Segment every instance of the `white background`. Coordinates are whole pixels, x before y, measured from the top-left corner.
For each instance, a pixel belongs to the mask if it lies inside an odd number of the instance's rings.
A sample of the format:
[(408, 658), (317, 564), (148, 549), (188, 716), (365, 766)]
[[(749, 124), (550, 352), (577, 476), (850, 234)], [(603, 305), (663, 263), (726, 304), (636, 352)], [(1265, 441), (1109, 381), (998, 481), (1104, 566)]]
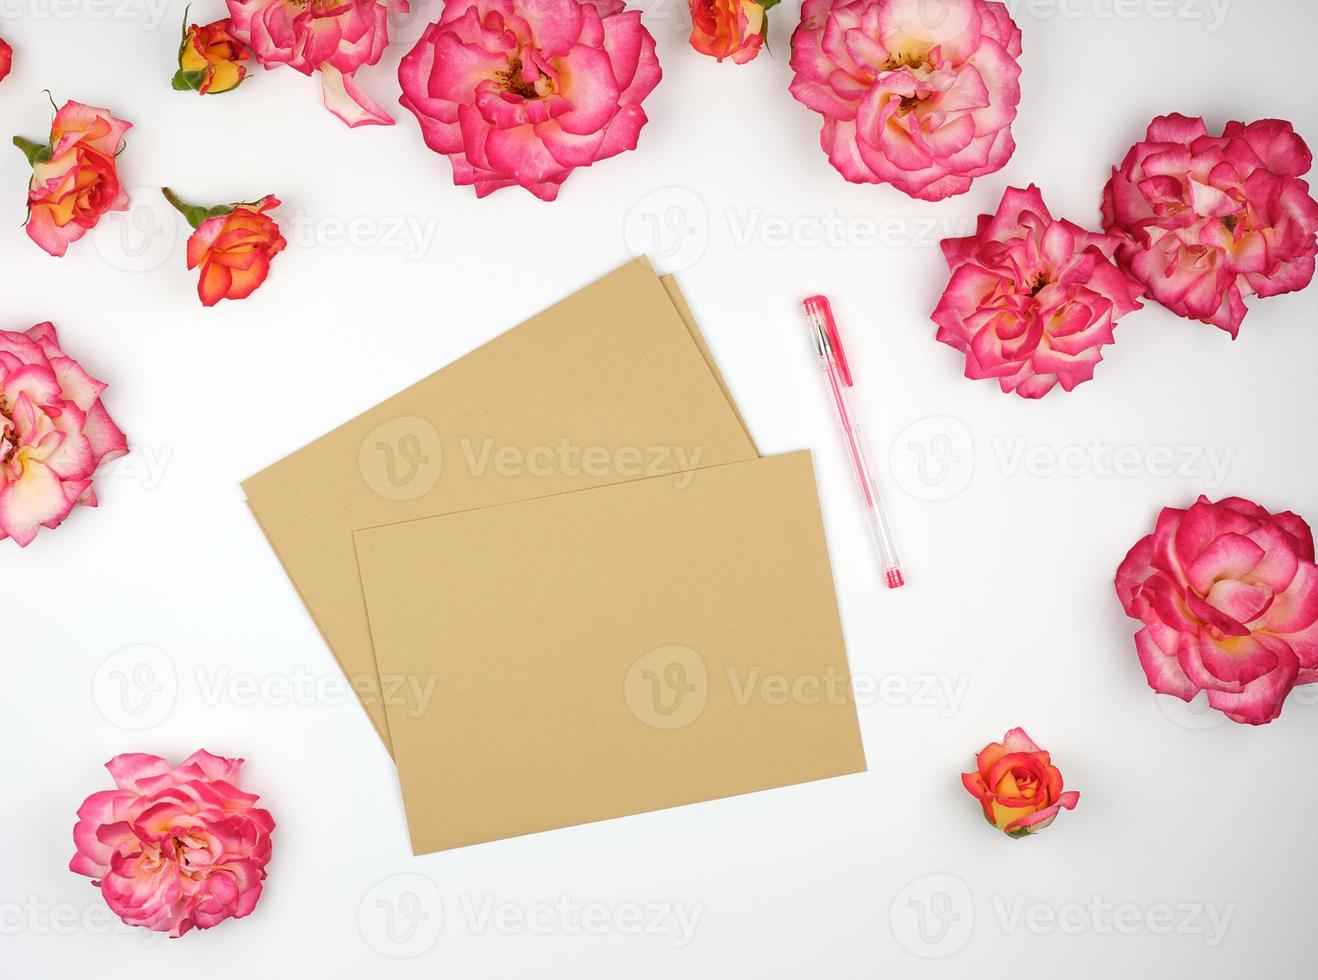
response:
[[(318, 84), (289, 70), (255, 74), (237, 93), (206, 99), (169, 90), (182, 5), (160, 10), (141, 0), (5, 0), (0, 33), (15, 44), (17, 68), (0, 87), (1, 132), (44, 137), (53, 95), (106, 106), (135, 123), (119, 164), (136, 206), (54, 260), (21, 231), (26, 165), (16, 149), (0, 153), (3, 328), (55, 320), (65, 347), (111, 386), (105, 400), (135, 451), (99, 475), (100, 510), (83, 509), (24, 551), (0, 544), (4, 807), (0, 808), (0, 974), (19, 978), (106, 977), (725, 977), (1312, 976), (1318, 697), (1297, 690), (1277, 723), (1253, 730), (1157, 697), (1147, 689), (1110, 579), (1162, 506), (1235, 493), (1318, 520), (1314, 382), (1318, 289), (1253, 303), (1238, 340), (1152, 306), (1123, 320), (1093, 382), (1032, 403), (962, 377), (962, 355), (934, 341), (929, 315), (948, 277), (936, 239), (964, 232), (1009, 184), (1039, 183), (1054, 213), (1094, 227), (1107, 170), (1160, 112), (1204, 113), (1214, 131), (1228, 119), (1281, 116), (1318, 144), (1312, 51), (1318, 8), (1300, 3), (1081, 0), (1015, 5), (1026, 48), (1015, 158), (960, 197), (928, 205), (885, 187), (847, 185), (817, 149), (818, 118), (787, 95), (793, 0), (772, 11), (772, 52), (745, 67), (714, 63), (686, 47), (684, 5), (654, 0), (645, 13), (665, 71), (637, 151), (575, 174), (552, 206), (512, 188), (479, 202), (421, 142), (415, 123), (350, 131), (320, 107)], [(394, 773), (363, 712), (334, 686), (338, 671), (243, 503), (240, 480), (624, 261), (637, 246), (675, 270), (763, 453), (813, 448), (853, 673), (887, 685), (859, 705), (870, 773), (413, 859)], [(198, 747), (248, 759), (244, 778), (279, 821), (267, 890), (252, 917), (173, 942), (108, 923), (97, 892), (66, 868), (78, 802), (110, 783), (100, 764), (123, 750), (182, 757)], [(797, 307), (800, 297), (828, 292), (845, 331), (911, 585), (883, 592)], [(277, 193), (289, 246), (252, 299), (202, 310), (183, 260), (184, 225), (154, 194), (163, 183), (204, 204)], [(1051, 750), (1081, 802), (1039, 837), (1015, 842), (991, 831), (957, 778), (977, 748), (1017, 724)], [(397, 61), (439, 6), (430, 0), (394, 25), (397, 42), (361, 84), (392, 107)], [(118, 715), (110, 672), (140, 661), (157, 672), (149, 712)], [(557, 910), (560, 898), (616, 917), (599, 935)], [(665, 905), (660, 927), (630, 934), (630, 908)], [(1072, 464), (1065, 474), (1013, 462), (1028, 448)], [(1090, 446), (1136, 459), (1124, 475), (1089, 461)], [(1152, 447), (1168, 447), (1193, 472), (1167, 474)], [(218, 0), (198, 0), (195, 21), (221, 17)], [(319, 696), (288, 694), (281, 682), (319, 683)], [(699, 917), (692, 935), (678, 932), (677, 908)], [(1208, 452), (1229, 460), (1222, 477), (1205, 464)]]

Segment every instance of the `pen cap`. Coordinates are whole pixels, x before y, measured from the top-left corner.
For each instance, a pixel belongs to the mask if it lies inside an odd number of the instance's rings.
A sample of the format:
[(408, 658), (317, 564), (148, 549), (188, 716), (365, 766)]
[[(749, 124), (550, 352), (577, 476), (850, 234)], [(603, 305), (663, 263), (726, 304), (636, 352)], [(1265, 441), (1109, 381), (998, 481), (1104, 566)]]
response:
[(840, 336), (828, 299), (820, 293), (807, 298), (802, 302), (807, 315), (817, 317), (821, 322), (839, 370), (843, 383), (848, 387), (853, 387), (853, 379)]

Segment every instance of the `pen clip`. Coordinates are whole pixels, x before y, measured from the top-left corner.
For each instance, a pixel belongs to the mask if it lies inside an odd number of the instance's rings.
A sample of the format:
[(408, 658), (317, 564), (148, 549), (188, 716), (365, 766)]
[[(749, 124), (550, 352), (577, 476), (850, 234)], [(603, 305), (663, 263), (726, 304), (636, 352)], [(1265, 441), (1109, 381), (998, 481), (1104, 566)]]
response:
[(821, 294), (807, 297), (803, 302), (806, 311), (819, 317), (824, 327), (825, 337), (838, 368), (841, 379), (846, 387), (852, 387), (854, 384), (851, 372), (841, 340), (840, 335), (827, 298)]

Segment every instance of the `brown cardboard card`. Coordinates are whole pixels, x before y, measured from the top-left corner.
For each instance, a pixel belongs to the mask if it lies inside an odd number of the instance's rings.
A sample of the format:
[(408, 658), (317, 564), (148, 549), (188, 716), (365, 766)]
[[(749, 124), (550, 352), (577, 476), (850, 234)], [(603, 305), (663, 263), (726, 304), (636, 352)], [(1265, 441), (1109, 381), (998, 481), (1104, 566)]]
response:
[(799, 452), (362, 531), (354, 534), (376, 652), (382, 672), (411, 681), (386, 707), (414, 851), (418, 854), (862, 771), (865, 764), (809, 453)]
[(695, 328), (674, 285), (664, 287), (642, 257), (626, 265), (248, 479), (243, 485), (252, 511), (383, 740), (390, 745), (384, 704), (393, 683), (378, 677), (353, 549), (352, 530), (754, 457), (757, 453)]

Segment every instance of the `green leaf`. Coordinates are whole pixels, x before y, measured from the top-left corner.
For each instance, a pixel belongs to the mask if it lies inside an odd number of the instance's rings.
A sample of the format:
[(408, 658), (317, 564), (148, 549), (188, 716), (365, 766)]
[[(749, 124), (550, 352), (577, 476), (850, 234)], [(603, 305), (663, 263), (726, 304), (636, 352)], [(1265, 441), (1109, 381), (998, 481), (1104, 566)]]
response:
[(766, 13), (780, 2), (782, 0), (761, 0), (761, 6)]
[(170, 204), (184, 216), (190, 226), (194, 229), (198, 228), (211, 214), (214, 208), (209, 209), (202, 206), (189, 204), (183, 201), (169, 188), (160, 188), (163, 195)]
[(174, 72), (174, 78), (169, 84), (178, 92), (194, 92), (202, 86), (202, 80), (207, 77), (205, 71), (184, 71), (180, 70)]
[(30, 165), (33, 166), (50, 161), (53, 155), (53, 148), (48, 144), (37, 144), (20, 136), (14, 136), (13, 142), (25, 155)]
[(171, 83), (173, 89), (179, 91), (198, 91), (205, 77), (205, 72), (200, 70), (192, 71), (178, 70), (173, 77)]

